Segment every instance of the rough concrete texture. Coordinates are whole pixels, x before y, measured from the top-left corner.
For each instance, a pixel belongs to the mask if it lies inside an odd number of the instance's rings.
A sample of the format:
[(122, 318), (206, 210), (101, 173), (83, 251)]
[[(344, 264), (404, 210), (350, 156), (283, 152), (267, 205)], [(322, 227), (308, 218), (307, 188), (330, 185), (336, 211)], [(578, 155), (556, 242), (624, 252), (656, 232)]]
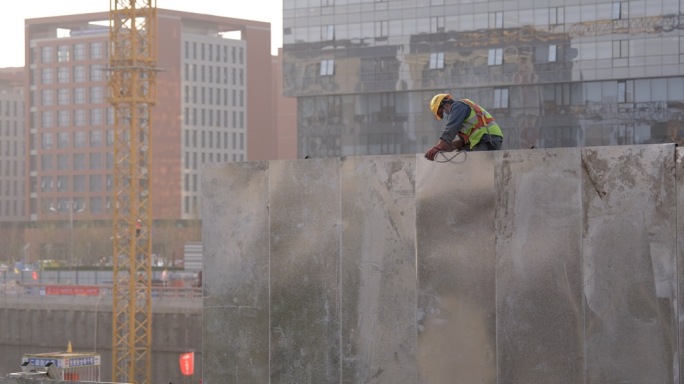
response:
[(684, 178), (681, 152), (669, 144), (654, 145), (523, 150), (460, 154), (448, 163), (429, 162), (420, 155), (351, 157), (210, 165), (204, 171), (203, 237), (205, 253), (203, 384), (258, 383), (597, 383), (679, 383), (681, 361), (682, 307), (677, 300), (682, 268), (682, 219)]

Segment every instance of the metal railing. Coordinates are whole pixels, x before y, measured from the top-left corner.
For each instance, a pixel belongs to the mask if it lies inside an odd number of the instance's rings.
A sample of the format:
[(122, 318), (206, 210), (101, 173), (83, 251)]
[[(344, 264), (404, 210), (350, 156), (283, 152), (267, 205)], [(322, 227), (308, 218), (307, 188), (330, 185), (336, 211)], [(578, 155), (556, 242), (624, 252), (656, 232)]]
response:
[[(87, 285), (67, 284), (39, 283), (22, 283), (16, 280), (5, 283), (0, 283), (0, 296), (27, 297), (79, 297), (88, 298), (111, 297), (112, 291), (112, 284)], [(177, 299), (200, 301), (202, 298), (202, 289), (198, 287), (152, 286), (152, 300)]]

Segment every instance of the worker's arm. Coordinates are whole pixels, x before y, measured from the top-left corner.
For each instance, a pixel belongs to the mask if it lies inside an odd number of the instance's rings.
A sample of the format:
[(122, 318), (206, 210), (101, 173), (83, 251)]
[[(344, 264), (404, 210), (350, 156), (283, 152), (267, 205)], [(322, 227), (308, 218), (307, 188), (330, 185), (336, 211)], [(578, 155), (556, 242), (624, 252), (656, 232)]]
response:
[(460, 101), (456, 101), (452, 104), (450, 113), (446, 115), (447, 119), (444, 130), (440, 138), (441, 139), (448, 143), (452, 143), (455, 139), (458, 132), (462, 129), (464, 120), (470, 115), (471, 111), (470, 107), (466, 104)]

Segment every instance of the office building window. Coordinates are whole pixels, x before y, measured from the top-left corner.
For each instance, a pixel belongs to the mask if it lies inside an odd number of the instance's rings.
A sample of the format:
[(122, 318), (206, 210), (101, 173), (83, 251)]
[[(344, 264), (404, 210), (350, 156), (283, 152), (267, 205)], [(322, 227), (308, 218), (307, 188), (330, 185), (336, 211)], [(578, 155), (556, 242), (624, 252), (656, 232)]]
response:
[(76, 43), (78, 44), (74, 44), (74, 60), (85, 60), (85, 44), (83, 43)]
[(47, 154), (43, 154), (42, 156), (41, 154), (41, 170), (45, 171), (53, 169), (52, 168), (52, 155)]
[(55, 92), (51, 89), (43, 89), (42, 92), (42, 105), (45, 106), (49, 106), (53, 105), (53, 92)]
[(53, 186), (52, 177), (50, 176), (44, 176), (42, 177), (41, 178), (41, 191), (45, 192), (49, 192), (51, 191)]
[(42, 127), (45, 128), (52, 128), (52, 111), (43, 111), (42, 122)]
[(58, 79), (58, 83), (68, 83), (69, 81), (69, 67), (58, 67), (57, 69)]
[(100, 109), (91, 109), (90, 112), (90, 124), (94, 126), (98, 126), (102, 124), (102, 110)]
[(549, 25), (553, 25), (564, 24), (564, 8), (562, 7), (550, 7), (549, 10)]
[(102, 87), (97, 86), (95, 87), (91, 87), (90, 89), (91, 95), (91, 103), (102, 103), (103, 101), (103, 92)]
[(60, 45), (57, 49), (57, 60), (58, 62), (62, 62), (69, 61), (69, 46), (67, 45)]
[(322, 60), (320, 64), (320, 76), (330, 76), (334, 75), (334, 60)]
[(57, 143), (57, 147), (60, 148), (65, 148), (69, 147), (69, 133), (67, 132), (59, 132), (57, 135), (58, 142)]
[(633, 92), (634, 80), (628, 80), (626, 81), (618, 81), (617, 86), (618, 87), (617, 92), (617, 103), (633, 102)]
[(42, 144), (42, 148), (45, 149), (51, 149), (53, 144), (53, 138), (51, 133), (43, 133), (41, 137)]
[(334, 40), (335, 36), (334, 29), (334, 25), (324, 25), (326, 26), (321, 26), (321, 40), (324, 41), (330, 41)]
[(52, 68), (43, 68), (41, 71), (41, 80), (42, 84), (52, 84), (53, 82), (53, 73)]
[(432, 53), (430, 56), (429, 68), (432, 69), (443, 69), (444, 67), (444, 52), (440, 52), (436, 53)]
[(83, 87), (77, 87), (79, 88), (74, 88), (74, 104), (81, 104), (85, 103), (85, 88)]
[(78, 148), (82, 148), (86, 147), (86, 135), (85, 131), (76, 131), (78, 132), (74, 132), (74, 147)]
[(625, 58), (629, 57), (629, 41), (627, 40), (616, 40), (618, 41), (613, 41), (613, 58)]
[(389, 25), (388, 21), (385, 20), (375, 21), (375, 37), (378, 38), (383, 37), (387, 37), (388, 35), (388, 31)]
[(101, 197), (95, 196), (94, 197), (90, 197), (90, 206), (89, 208), (91, 213), (102, 213), (102, 201)]
[(494, 91), (494, 108), (508, 108), (508, 95), (509, 91), (508, 88), (495, 88)]
[(102, 132), (98, 130), (94, 130), (90, 132), (90, 147), (98, 147), (102, 145)]
[(62, 89), (58, 89), (58, 104), (61, 105), (66, 105), (70, 103), (69, 96), (69, 89), (65, 88), (60, 88)]
[(69, 126), (69, 111), (65, 110), (62, 110), (58, 111), (58, 126), (61, 127), (65, 127)]
[(81, 65), (80, 65), (73, 67), (73, 76), (74, 82), (82, 82), (86, 81), (85, 72), (85, 66)]
[(502, 65), (503, 63), (503, 48), (496, 48), (494, 49), (489, 49), (488, 60), (488, 65), (493, 66), (498, 65)]
[(84, 192), (85, 190), (85, 176), (83, 175), (77, 175), (73, 176), (73, 184), (74, 182), (73, 191), (76, 192)]
[(68, 170), (69, 168), (68, 159), (68, 155), (66, 154), (58, 154), (57, 157), (57, 170)]
[(622, 2), (613, 2), (612, 7), (612, 20), (627, 19), (628, 17), (628, 3), (629, 2), (626, 1)]
[(444, 20), (445, 20), (444, 16), (437, 16), (435, 17), (431, 17), (430, 20), (430, 33), (434, 33), (443, 32), (445, 31), (445, 27), (444, 29), (445, 24)]
[(53, 47), (51, 46), (45, 46), (41, 48), (41, 59), (43, 63), (49, 63), (53, 61)]
[(100, 42), (95, 42), (90, 44), (90, 58), (93, 59), (100, 59), (104, 56), (101, 55), (103, 54), (102, 43)]
[(99, 64), (95, 64), (90, 66), (90, 80), (93, 81), (100, 81), (103, 79), (103, 75), (104, 71), (103, 70), (103, 66)]
[(90, 153), (89, 157), (89, 161), (90, 169), (94, 170), (101, 169), (102, 167), (101, 157), (101, 153)]
[(85, 159), (85, 154), (81, 153), (76, 153), (78, 154), (73, 154), (73, 168), (76, 170), (83, 170), (86, 168)]
[(493, 12), (489, 13), (489, 29), (502, 29), (503, 27), (503, 12)]
[(58, 176), (57, 179), (57, 191), (60, 192), (64, 192), (68, 191), (69, 187), (69, 177), (64, 175), (62, 176)]

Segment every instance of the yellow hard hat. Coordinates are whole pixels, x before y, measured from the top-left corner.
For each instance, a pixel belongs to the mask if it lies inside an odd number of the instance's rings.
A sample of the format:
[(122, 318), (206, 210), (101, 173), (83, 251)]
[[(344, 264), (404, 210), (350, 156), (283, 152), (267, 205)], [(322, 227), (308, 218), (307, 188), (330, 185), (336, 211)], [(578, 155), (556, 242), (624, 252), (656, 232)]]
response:
[(442, 102), (446, 99), (452, 99), (451, 95), (449, 94), (437, 94), (431, 99), (430, 104), (430, 109), (437, 119), (440, 120), (444, 117), (441, 111), (439, 110)]

